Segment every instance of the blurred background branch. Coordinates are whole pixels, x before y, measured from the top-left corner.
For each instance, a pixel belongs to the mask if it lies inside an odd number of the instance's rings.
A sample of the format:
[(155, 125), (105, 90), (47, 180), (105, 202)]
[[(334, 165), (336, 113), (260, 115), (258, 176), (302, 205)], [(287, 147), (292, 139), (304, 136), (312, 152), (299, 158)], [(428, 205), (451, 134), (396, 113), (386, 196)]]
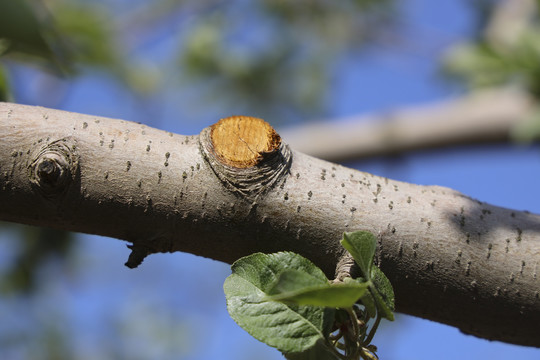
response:
[(352, 161), (368, 157), (393, 156), (412, 151), (425, 151), (456, 146), (506, 142), (524, 139), (531, 133), (525, 130), (531, 120), (537, 120), (538, 112), (534, 102), (527, 93), (510, 89), (499, 89), (473, 93), (458, 99), (432, 104), (395, 110), (376, 114), (351, 117), (336, 121), (325, 121), (281, 129), (279, 133), (294, 149), (317, 157), (336, 162)]

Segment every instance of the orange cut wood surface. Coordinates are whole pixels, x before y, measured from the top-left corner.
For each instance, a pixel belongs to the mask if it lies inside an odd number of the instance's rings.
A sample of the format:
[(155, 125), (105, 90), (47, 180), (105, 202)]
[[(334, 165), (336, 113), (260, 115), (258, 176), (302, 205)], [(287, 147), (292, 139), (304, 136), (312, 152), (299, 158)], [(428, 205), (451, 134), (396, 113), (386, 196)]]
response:
[(273, 152), (277, 150), (281, 143), (281, 139), (272, 127), (265, 121), (259, 118), (244, 116), (233, 116), (222, 119), (211, 127), (211, 139), (214, 151), (220, 161), (230, 166), (241, 168), (245, 168), (253, 166), (259, 163), (263, 159), (263, 154)]

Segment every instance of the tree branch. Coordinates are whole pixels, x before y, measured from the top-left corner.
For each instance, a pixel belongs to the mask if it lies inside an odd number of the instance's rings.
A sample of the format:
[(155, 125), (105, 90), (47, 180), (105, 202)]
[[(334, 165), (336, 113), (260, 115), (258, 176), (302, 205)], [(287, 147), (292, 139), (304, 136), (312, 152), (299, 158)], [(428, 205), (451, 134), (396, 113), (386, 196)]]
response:
[[(540, 256), (540, 216), (493, 206), (467, 197), (450, 189), (434, 186), (421, 186), (395, 181), (350, 169), (290, 150), (264, 122), (253, 120), (224, 121), (204, 130), (200, 136), (182, 136), (125, 121), (0, 102), (0, 219), (10, 221), (103, 235), (133, 242), (133, 252), (127, 265), (135, 268), (149, 253), (183, 251), (230, 263), (242, 256), (255, 252), (294, 251), (308, 257), (331, 277), (344, 254), (339, 244), (342, 232), (363, 229), (379, 235), (377, 261), (394, 286), (398, 311), (453, 325), (468, 333), (489, 339), (540, 347), (537, 330), (540, 319), (540, 296), (537, 276)], [(218, 136), (221, 130), (230, 132), (230, 136)], [(223, 130), (226, 123), (235, 125)]]
[[(280, 134), (292, 147), (307, 154), (328, 160), (340, 162), (368, 157), (392, 155), (415, 150), (421, 150), (459, 145), (510, 141), (512, 137), (512, 131), (529, 117), (534, 109), (532, 100), (524, 93), (516, 91), (499, 89), (469, 95), (459, 99), (429, 106), (401, 109), (384, 114), (365, 115), (332, 122), (306, 124), (293, 128), (280, 129)], [(335, 139), (340, 139), (338, 143)]]

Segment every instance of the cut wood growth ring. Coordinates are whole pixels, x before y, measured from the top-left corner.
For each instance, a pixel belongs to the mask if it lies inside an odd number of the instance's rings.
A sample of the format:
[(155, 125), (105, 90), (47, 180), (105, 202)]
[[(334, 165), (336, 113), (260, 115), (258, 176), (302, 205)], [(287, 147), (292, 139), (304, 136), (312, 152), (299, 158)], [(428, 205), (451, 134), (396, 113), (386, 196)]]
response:
[(211, 126), (211, 139), (215, 155), (224, 163), (230, 166), (241, 168), (245, 168), (253, 166), (259, 163), (263, 158), (265, 154), (272, 153), (279, 149), (281, 142), (281, 138), (269, 124), (263, 120), (259, 118), (244, 116), (233, 116), (222, 119), (217, 123)]
[(200, 141), (202, 153), (209, 164), (220, 180), (226, 184), (231, 190), (247, 195), (256, 195), (271, 188), (289, 169), (292, 157), (289, 147), (282, 143), (281, 138), (267, 122), (259, 118), (244, 116), (231, 116), (223, 119), (201, 132)]

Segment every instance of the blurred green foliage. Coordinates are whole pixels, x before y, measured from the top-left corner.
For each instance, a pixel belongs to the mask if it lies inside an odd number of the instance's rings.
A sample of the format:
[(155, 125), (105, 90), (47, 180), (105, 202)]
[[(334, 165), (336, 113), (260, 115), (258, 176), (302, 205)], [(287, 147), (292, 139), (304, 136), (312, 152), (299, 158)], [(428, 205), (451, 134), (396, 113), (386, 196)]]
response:
[(315, 113), (324, 110), (324, 98), (336, 63), (345, 53), (359, 51), (363, 46), (377, 39), (378, 35), (392, 27), (394, 16), (391, 1), (344, 1), (336, 2), (320, 0), (312, 1), (267, 1), (244, 3), (248, 16), (238, 16), (235, 7), (220, 5), (209, 11), (187, 30), (179, 50), (179, 65), (190, 83), (204, 84), (207, 96), (203, 100), (220, 98), (243, 106), (262, 115), (287, 116), (289, 111), (295, 114)]
[(65, 231), (47, 228), (42, 228), (13, 224), (1, 223), (2, 228), (9, 227), (13, 234), (17, 234), (21, 241), (18, 241), (16, 249), (13, 253), (12, 261), (3, 269), (0, 279), (0, 290), (3, 294), (10, 293), (23, 293), (28, 294), (33, 292), (37, 286), (38, 273), (40, 269), (50, 261), (58, 261), (68, 256), (73, 243), (74, 234)]
[[(211, 102), (234, 104), (241, 112), (265, 116), (294, 118), (301, 114), (312, 114), (324, 110), (324, 98), (338, 59), (348, 52), (356, 52), (393, 26), (395, 16), (391, 0), (352, 0), (336, 2), (320, 0), (276, 1), (270, 0), (254, 2), (209, 0), (204, 2), (167, 0), (149, 1), (87, 1), (51, 0), (44, 3), (38, 2), (0, 0), (0, 12), (8, 21), (0, 21), (0, 38), (4, 43), (0, 66), (21, 62), (33, 66), (40, 63), (43, 69), (73, 76), (92, 69), (112, 75), (129, 90), (144, 96), (167, 87), (197, 89), (201, 96), (199, 106)], [(175, 48), (163, 59), (156, 60), (153, 46), (165, 37), (169, 37)], [(10, 98), (4, 89), (4, 99)]]
[(462, 44), (452, 49), (447, 59), (447, 72), (459, 77), (473, 89), (482, 87), (511, 85), (526, 89), (536, 98), (540, 98), (540, 26), (533, 24), (523, 31), (514, 44), (507, 46), (498, 46), (485, 39), (481, 39), (477, 42)]
[(12, 101), (12, 95), (10, 90), (10, 86), (6, 70), (3, 66), (0, 65), (0, 101)]
[[(504, 10), (504, 1), (500, 7), (493, 6), (493, 1), (479, 1), (480, 19), (483, 25), (477, 38), (457, 45), (451, 48), (444, 59), (443, 68), (447, 75), (462, 82), (472, 91), (483, 88), (511, 86), (525, 91), (532, 96), (535, 100), (540, 101), (540, 1), (534, 0), (523, 2), (523, 6), (531, 6), (527, 11), (508, 7)], [(515, 128), (512, 134), (515, 140), (527, 142), (540, 138), (540, 104), (534, 113)]]
[[(2, 55), (13, 54), (31, 56), (35, 59), (45, 60), (49, 63), (59, 67), (63, 67), (64, 61), (64, 49), (57, 33), (52, 25), (52, 20), (44, 8), (38, 8), (39, 2), (32, 4), (23, 0), (14, 1), (2, 0), (0, 3), (0, 38), (2, 42)], [(41, 12), (40, 16), (37, 15)]]

